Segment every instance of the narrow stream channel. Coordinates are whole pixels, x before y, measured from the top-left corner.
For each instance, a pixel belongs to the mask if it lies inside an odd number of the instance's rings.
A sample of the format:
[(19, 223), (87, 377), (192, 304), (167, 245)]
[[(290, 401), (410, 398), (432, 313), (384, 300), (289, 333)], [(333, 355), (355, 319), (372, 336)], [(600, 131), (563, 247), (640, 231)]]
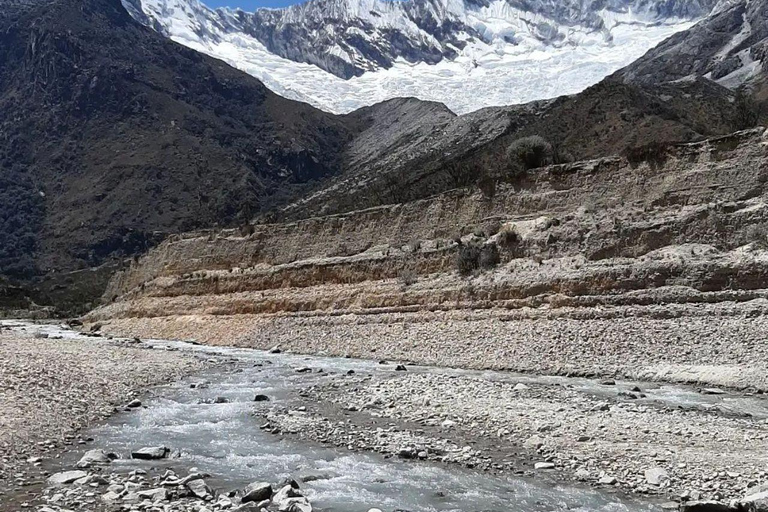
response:
[[(127, 459), (115, 461), (117, 471), (166, 465), (184, 473), (193, 467), (212, 475), (208, 483), (221, 490), (238, 489), (253, 481), (274, 481), (310, 472), (320, 479), (302, 485), (316, 510), (365, 511), (373, 507), (388, 510), (400, 509), (415, 512), (442, 511), (549, 511), (562, 510), (591, 511), (657, 511), (654, 505), (633, 500), (622, 500), (612, 494), (586, 488), (557, 485), (547, 481), (518, 478), (502, 478), (457, 467), (446, 467), (425, 462), (405, 461), (288, 440), (262, 431), (259, 426), (264, 421), (253, 415), (255, 394), (266, 394), (271, 398), (269, 405), (301, 406), (295, 401), (293, 390), (324, 381), (329, 374), (353, 370), (364, 375), (395, 371), (393, 366), (362, 360), (267, 353), (255, 350), (199, 346), (181, 342), (157, 340), (144, 340), (156, 349), (182, 350), (237, 360), (236, 365), (212, 370), (154, 390), (154, 398), (145, 401), (145, 408), (117, 414), (106, 424), (93, 429), (89, 434), (96, 440), (88, 448), (99, 448), (125, 455), (138, 447), (164, 445), (183, 453), (181, 458), (152, 463)], [(702, 395), (692, 388), (644, 383), (618, 382), (616, 386), (603, 386), (592, 380), (555, 377), (536, 377), (499, 372), (478, 372), (409, 366), (409, 371), (461, 373), (496, 380), (566, 385), (586, 393), (609, 395), (640, 385), (646, 394), (643, 400), (671, 405), (728, 408), (768, 418), (765, 400), (755, 397), (720, 395)], [(52, 336), (77, 337), (78, 333), (47, 325), (42, 330)], [(323, 373), (296, 373), (298, 366), (322, 367)], [(221, 404), (199, 403), (222, 396), (229, 401)], [(80, 453), (72, 453), (64, 459), (65, 464), (75, 462)], [(193, 389), (189, 385), (207, 381), (207, 387)]]

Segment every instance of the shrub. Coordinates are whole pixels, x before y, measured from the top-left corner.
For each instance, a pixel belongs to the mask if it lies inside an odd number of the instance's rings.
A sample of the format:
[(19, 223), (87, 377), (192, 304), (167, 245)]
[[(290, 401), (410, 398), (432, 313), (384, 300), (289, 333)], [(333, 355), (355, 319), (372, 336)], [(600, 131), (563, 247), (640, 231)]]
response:
[(490, 269), (496, 267), (500, 262), (500, 256), (498, 248), (496, 244), (487, 244), (482, 247), (480, 251), (479, 262), (480, 267), (484, 269)]
[(399, 281), (405, 288), (417, 282), (418, 278), (417, 274), (415, 270), (411, 268), (406, 268), (401, 270), (398, 276)]
[(629, 148), (625, 152), (625, 156), (631, 165), (637, 165), (645, 162), (651, 165), (657, 165), (664, 164), (668, 158), (671, 144), (655, 141), (646, 144)]
[(463, 275), (467, 275), (472, 273), (478, 269), (480, 265), (480, 256), (481, 250), (477, 245), (472, 244), (468, 245), (464, 245), (460, 246), (456, 259), (456, 263), (459, 273)]
[(504, 226), (499, 233), (498, 242), (501, 247), (505, 249), (510, 249), (518, 245), (520, 241), (520, 238), (516, 230), (513, 226)]
[(521, 165), (525, 170), (529, 170), (553, 163), (553, 150), (552, 145), (541, 136), (535, 135), (515, 140), (509, 147), (507, 151), (507, 160), (512, 167), (516, 168)]
[(768, 248), (768, 223), (761, 223), (748, 226), (746, 231), (747, 243), (753, 243), (757, 248), (764, 249)]

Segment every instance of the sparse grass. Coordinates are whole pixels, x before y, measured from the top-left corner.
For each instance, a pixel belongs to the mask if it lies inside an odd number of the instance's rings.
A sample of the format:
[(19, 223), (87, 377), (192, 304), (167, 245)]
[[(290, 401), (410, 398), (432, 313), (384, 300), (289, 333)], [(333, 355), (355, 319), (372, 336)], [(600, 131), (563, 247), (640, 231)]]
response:
[(768, 223), (762, 222), (763, 223), (753, 224), (747, 227), (746, 232), (746, 239), (747, 243), (752, 243), (757, 248), (763, 250), (768, 249)]

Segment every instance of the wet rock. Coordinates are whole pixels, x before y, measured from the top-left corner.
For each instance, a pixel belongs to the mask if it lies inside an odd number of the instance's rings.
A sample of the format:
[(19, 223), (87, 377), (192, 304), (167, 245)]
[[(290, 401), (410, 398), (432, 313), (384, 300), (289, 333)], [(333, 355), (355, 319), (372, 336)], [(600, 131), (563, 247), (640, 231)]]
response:
[(306, 498), (302, 497), (295, 498), (289, 498), (284, 500), (280, 503), (278, 508), (279, 512), (312, 512), (312, 506)]
[(282, 351), (279, 346), (273, 346), (268, 352), (272, 354), (278, 354), (282, 352)]
[(513, 389), (515, 391), (524, 391), (530, 389), (528, 385), (521, 383), (519, 383), (515, 385)]
[(703, 394), (708, 395), (723, 395), (727, 392), (718, 388), (703, 388), (699, 391)]
[(613, 379), (608, 379), (601, 381), (600, 384), (606, 386), (614, 386), (616, 385), (616, 381)]
[(73, 483), (78, 480), (86, 477), (89, 475), (85, 471), (77, 470), (69, 471), (56, 473), (48, 478), (48, 483), (54, 486), (61, 485), (65, 485)]
[(313, 370), (309, 367), (301, 367), (294, 370), (298, 373), (309, 373)]
[(114, 454), (109, 454), (104, 451), (99, 449), (87, 451), (76, 465), (76, 467), (82, 469), (91, 467), (97, 465), (106, 465), (111, 463), (111, 461), (118, 457)]
[(533, 467), (537, 470), (546, 470), (553, 469), (555, 468), (555, 464), (550, 462), (537, 462)]
[(735, 512), (735, 509), (726, 504), (716, 501), (693, 501), (681, 505), (680, 512)]
[(142, 406), (142, 402), (136, 398), (128, 403), (126, 407), (131, 408), (138, 408)]
[(246, 487), (241, 501), (244, 503), (253, 502), (258, 502), (272, 498), (273, 489), (270, 483), (262, 482), (255, 482), (250, 484)]
[(314, 471), (308, 471), (297, 474), (297, 479), (303, 483), (307, 483), (315, 481), (332, 479), (335, 475), (326, 472)]
[(162, 446), (158, 447), (145, 447), (135, 451), (131, 455), (133, 459), (150, 460), (155, 460), (160, 459), (167, 458), (170, 452), (169, 448)]
[(219, 397), (214, 398), (213, 403), (216, 404), (222, 404), (229, 403), (229, 399), (228, 398), (219, 396)]
[(270, 401), (270, 399), (267, 395), (261, 394), (257, 394), (256, 396), (255, 394), (254, 401), (257, 402), (263, 402)]
[(402, 364), (398, 364), (395, 369), (395, 371), (403, 371), (401, 372), (407, 371), (407, 370), (406, 366)]
[(617, 479), (614, 477), (606, 475), (606, 476), (601, 477), (598, 481), (599, 484), (604, 485), (614, 485), (617, 483)]

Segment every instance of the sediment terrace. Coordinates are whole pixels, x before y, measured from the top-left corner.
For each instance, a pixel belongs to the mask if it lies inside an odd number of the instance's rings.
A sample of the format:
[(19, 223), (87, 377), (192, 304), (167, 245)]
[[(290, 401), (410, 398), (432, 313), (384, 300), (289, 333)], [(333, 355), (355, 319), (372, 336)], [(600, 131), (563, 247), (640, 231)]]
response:
[[(768, 210), (765, 200), (768, 160), (765, 135), (760, 129), (649, 153), (638, 159), (610, 158), (538, 169), (489, 189), (456, 190), (426, 200), (289, 223), (250, 226), (246, 229), (191, 233), (169, 239), (113, 278), (101, 307), (88, 315), (85, 320), (115, 334), (188, 339), (209, 343), (267, 348), (275, 345), (301, 352), (408, 360), (441, 365), (683, 381), (768, 390), (767, 354), (762, 342), (768, 322)], [(463, 273), (457, 270), (458, 259), (472, 260)]]

